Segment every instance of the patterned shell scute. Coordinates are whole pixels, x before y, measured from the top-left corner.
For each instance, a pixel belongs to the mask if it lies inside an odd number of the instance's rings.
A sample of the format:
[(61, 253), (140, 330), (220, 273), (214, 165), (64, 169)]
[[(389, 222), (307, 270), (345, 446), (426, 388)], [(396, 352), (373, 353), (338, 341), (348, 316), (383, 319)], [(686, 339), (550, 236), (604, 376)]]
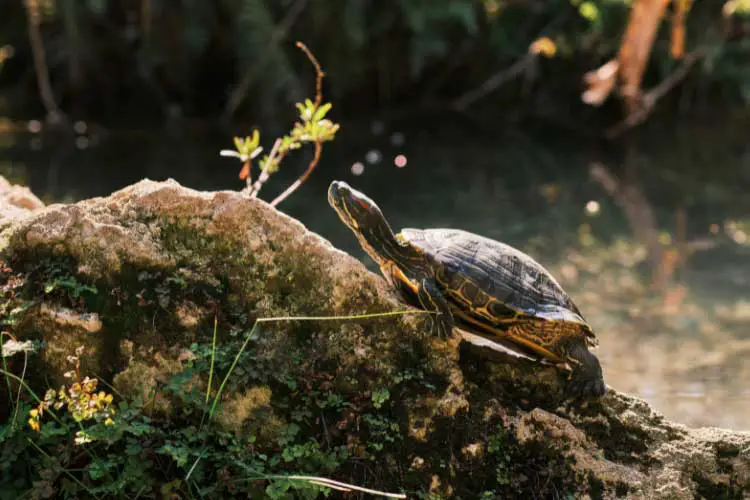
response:
[(464, 231), (449, 229), (404, 229), (401, 233), (405, 239), (428, 255), (440, 266), (451, 289), (462, 287), (463, 295), (474, 301), (472, 285), (510, 308), (523, 314), (551, 320), (564, 320), (585, 324), (584, 318), (573, 301), (546, 269), (529, 256), (506, 244)]

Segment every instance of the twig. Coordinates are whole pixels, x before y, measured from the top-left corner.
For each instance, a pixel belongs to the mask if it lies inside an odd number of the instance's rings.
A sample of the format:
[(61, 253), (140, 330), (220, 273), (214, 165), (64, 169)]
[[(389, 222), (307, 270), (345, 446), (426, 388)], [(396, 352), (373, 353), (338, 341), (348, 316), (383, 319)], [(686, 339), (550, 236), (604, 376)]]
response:
[[(502, 85), (518, 76), (528, 69), (534, 62), (539, 55), (538, 51), (532, 49), (523, 57), (518, 60), (509, 67), (501, 70), (492, 76), (476, 89), (467, 93), (452, 102), (451, 107), (457, 111), (464, 111), (469, 105), (495, 91)], [(548, 24), (544, 26), (540, 33), (551, 32), (555, 30), (566, 21), (569, 13), (565, 12), (562, 14), (552, 19)], [(542, 8), (543, 2), (532, 2), (531, 7), (535, 9)]]
[(509, 67), (498, 72), (485, 81), (482, 85), (475, 89), (466, 93), (457, 99), (452, 104), (453, 109), (461, 111), (465, 110), (469, 105), (493, 92), (505, 83), (515, 78), (528, 68), (536, 58), (537, 54), (528, 52), (525, 56), (518, 60)]
[(228, 120), (234, 114), (246, 97), (249, 88), (256, 74), (256, 70), (262, 69), (266, 64), (270, 58), (276, 45), (284, 38), (291, 27), (305, 8), (308, 0), (297, 0), (289, 9), (286, 15), (279, 24), (272, 34), (269, 41), (269, 46), (259, 64), (250, 66), (245, 73), (241, 81), (232, 92), (229, 98), (223, 114), (224, 120)]
[(390, 493), (371, 489), (358, 486), (326, 478), (314, 476), (291, 475), (289, 476), (277, 476), (281, 478), (291, 480), (300, 480), (318, 484), (345, 491), (350, 490), (355, 490), (367, 493), (393, 498), (406, 498), (405, 494)]
[(49, 117), (55, 122), (64, 115), (59, 108), (55, 100), (50, 81), (49, 73), (43, 43), (39, 29), (40, 17), (38, 2), (31, 0), (26, 0), (25, 5), (28, 23), (29, 36), (35, 68), (40, 96), (41, 100), (47, 111)]
[(701, 47), (684, 56), (682, 64), (665, 78), (657, 85), (647, 92), (643, 94), (640, 100), (641, 107), (635, 112), (630, 114), (623, 120), (605, 131), (605, 136), (610, 139), (615, 137), (627, 130), (644, 122), (652, 112), (658, 100), (662, 98), (668, 93), (684, 79), (695, 64), (707, 53), (707, 47)]
[(243, 164), (243, 166), (239, 174), (240, 178), (244, 177), (246, 181), (246, 188), (249, 192), (252, 187), (252, 177), (251, 164), (252, 158), (247, 158)]
[(327, 422), (325, 418), (325, 414), (322, 410), (320, 414), (322, 426), (326, 440), (327, 445), (329, 449), (332, 447), (330, 435), (328, 428)]
[(303, 51), (304, 51), (310, 61), (313, 65), (316, 71), (316, 91), (315, 108), (319, 107), (322, 102), (322, 81), (325, 74), (322, 69), (319, 63), (315, 57), (303, 42), (298, 41), (295, 45)]
[[(315, 144), (314, 155), (307, 168), (303, 174), (283, 192), (274, 199), (270, 204), (275, 207), (284, 200), (303, 184), (314, 170), (318, 163), (322, 152), (322, 143), (316, 140)], [(297, 41), (296, 46), (303, 50), (315, 68), (316, 74), (316, 85), (315, 108), (318, 108), (322, 102), (322, 81), (325, 74), (316, 58), (310, 51), (304, 43)]]
[(314, 155), (305, 172), (292, 184), (283, 192), (274, 199), (270, 204), (275, 207), (290, 195), (303, 184), (312, 172), (319, 161), (322, 150), (322, 144), (319, 142), (315, 142), (315, 146)]
[[(267, 170), (263, 170), (255, 182), (250, 190), (250, 197), (255, 198), (260, 190), (263, 184), (267, 181), (270, 176)], [(277, 139), (274, 144), (273, 148), (269, 154), (268, 159), (266, 165), (272, 164), (272, 162), (279, 161), (283, 158), (283, 154), (277, 161), (276, 159), (281, 143), (281, 139)]]

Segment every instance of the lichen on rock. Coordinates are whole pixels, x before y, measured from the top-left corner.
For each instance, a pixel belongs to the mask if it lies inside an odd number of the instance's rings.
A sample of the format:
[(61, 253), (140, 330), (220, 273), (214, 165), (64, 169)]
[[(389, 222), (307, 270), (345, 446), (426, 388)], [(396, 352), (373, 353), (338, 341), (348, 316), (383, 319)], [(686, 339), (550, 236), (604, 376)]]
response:
[[(32, 339), (43, 342), (40, 355), (29, 362), (28, 381), (41, 391), (64, 374), (64, 351), (85, 343), (91, 363), (85, 367), (105, 378), (125, 401), (142, 403), (144, 414), (160, 425), (195, 425), (190, 409), (218, 393), (217, 388), (244, 344), (212, 424), (237, 437), (253, 439), (245, 448), (279, 469), (322, 474), (371, 488), (450, 498), (564, 497), (617, 498), (740, 498), (750, 492), (750, 434), (716, 429), (689, 429), (668, 421), (638, 399), (611, 390), (603, 399), (585, 404), (564, 400), (561, 376), (552, 368), (501, 356), (455, 338), (444, 341), (426, 335), (423, 316), (401, 304), (383, 279), (296, 221), (263, 202), (232, 192), (203, 193), (172, 182), (143, 181), (105, 197), (43, 208), (0, 224), (3, 262), (1, 317), (19, 340)], [(405, 310), (409, 315), (331, 321), (332, 316), (372, 314)], [(286, 319), (256, 323), (259, 318), (291, 317), (329, 317), (325, 320)], [(207, 368), (215, 362), (215, 377), (209, 389)], [(10, 371), (20, 372), (19, 360), (10, 357)]]

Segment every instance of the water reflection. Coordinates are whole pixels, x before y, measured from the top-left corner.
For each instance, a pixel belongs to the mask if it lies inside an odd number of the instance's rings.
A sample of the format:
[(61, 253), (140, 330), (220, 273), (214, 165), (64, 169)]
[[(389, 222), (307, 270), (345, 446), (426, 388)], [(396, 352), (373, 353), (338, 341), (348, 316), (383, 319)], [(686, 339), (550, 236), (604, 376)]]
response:
[[(735, 154), (726, 156), (727, 145), (684, 136), (667, 151), (647, 145), (623, 155), (609, 155), (573, 144), (538, 142), (517, 134), (501, 139), (437, 137), (418, 130), (391, 130), (384, 122), (375, 122), (358, 134), (344, 135), (325, 149), (317, 173), (279, 208), (375, 269), (371, 261), (326, 203), (326, 189), (332, 179), (344, 179), (377, 200), (393, 227), (457, 227), (517, 245), (545, 263), (571, 294), (601, 337), (600, 357), (610, 386), (640, 395), (670, 418), (688, 424), (750, 429), (750, 307), (750, 242), (750, 199), (741, 179), (750, 179), (748, 145), (730, 145)], [(24, 172), (23, 181), (46, 201), (67, 201), (106, 194), (145, 177), (159, 180), (171, 177), (194, 189), (242, 189), (237, 177), (238, 165), (217, 154), (231, 142), (231, 134), (203, 133), (184, 138), (143, 133), (116, 135), (98, 134), (82, 123), (72, 140), (30, 134), (9, 142), (11, 148), (0, 151), (0, 174)], [(303, 171), (309, 158), (303, 152), (291, 158), (263, 189), (262, 196), (271, 200)], [(619, 179), (614, 187), (591, 173), (597, 164)], [(710, 154), (709, 147), (725, 153)]]

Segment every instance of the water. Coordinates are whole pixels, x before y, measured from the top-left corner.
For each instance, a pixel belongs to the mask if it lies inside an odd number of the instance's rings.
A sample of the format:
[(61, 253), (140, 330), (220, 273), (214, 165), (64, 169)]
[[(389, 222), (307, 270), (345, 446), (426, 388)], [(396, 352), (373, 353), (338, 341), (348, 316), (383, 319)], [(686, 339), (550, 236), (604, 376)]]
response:
[[(538, 139), (509, 130), (473, 135), (422, 130), (377, 123), (345, 127), (336, 142), (326, 146), (317, 173), (279, 208), (376, 270), (372, 263), (326, 202), (326, 190), (331, 180), (342, 179), (375, 198), (393, 227), (453, 227), (472, 231), (523, 248), (546, 265), (572, 295), (601, 338), (598, 352), (609, 385), (643, 397), (669, 418), (693, 426), (711, 425), (750, 430), (750, 265), (750, 145), (735, 126), (720, 130), (671, 129), (668, 135), (647, 134), (629, 149), (616, 149), (563, 137)], [(231, 147), (231, 135), (192, 131), (184, 135), (142, 132), (107, 134), (89, 130), (78, 138), (52, 138), (30, 133), (4, 137), (5, 150), (0, 150), (0, 173), (30, 186), (45, 202), (67, 202), (106, 194), (146, 177), (157, 181), (172, 177), (187, 187), (209, 190), (241, 188), (238, 162), (218, 156), (218, 150)], [(633, 178), (659, 225), (657, 236), (664, 242), (691, 242), (676, 248), (691, 248), (686, 262), (669, 275), (662, 288), (652, 289), (647, 255), (637, 236), (648, 219), (629, 224), (624, 207), (633, 203), (632, 188), (623, 206), (589, 175), (591, 165), (597, 163), (622, 179)], [(303, 171), (310, 156), (298, 151), (262, 189), (261, 197), (270, 201)], [(658, 267), (667, 271), (670, 264), (664, 260)]]

